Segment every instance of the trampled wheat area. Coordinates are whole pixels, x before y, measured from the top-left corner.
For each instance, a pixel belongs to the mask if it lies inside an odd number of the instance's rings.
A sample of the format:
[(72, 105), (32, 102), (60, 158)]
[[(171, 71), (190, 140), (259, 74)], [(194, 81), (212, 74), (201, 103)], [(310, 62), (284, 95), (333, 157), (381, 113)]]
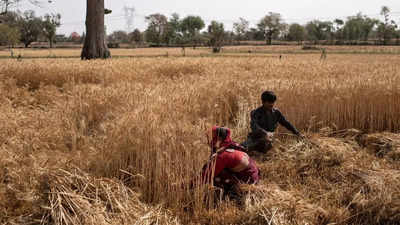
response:
[[(318, 55), (288, 55), (281, 59), (273, 57), (175, 58), (141, 58), (104, 60), (84, 62), (74, 59), (1, 60), (0, 68), (0, 224), (7, 224), (358, 224), (400, 224), (400, 135), (394, 134), (400, 130), (400, 78), (399, 55), (329, 55), (327, 60), (321, 62)], [(280, 138), (268, 155), (253, 155), (262, 172), (262, 181), (258, 186), (242, 186), (242, 204), (226, 201), (218, 202), (210, 187), (200, 185), (190, 188), (189, 181), (193, 181), (210, 154), (203, 131), (212, 123), (231, 127), (235, 141), (242, 142), (248, 131), (250, 110), (258, 106), (260, 93), (266, 89), (275, 91), (278, 96), (277, 106), (291, 122), (304, 132), (310, 141), (301, 141), (290, 137), (285, 129), (280, 129)]]

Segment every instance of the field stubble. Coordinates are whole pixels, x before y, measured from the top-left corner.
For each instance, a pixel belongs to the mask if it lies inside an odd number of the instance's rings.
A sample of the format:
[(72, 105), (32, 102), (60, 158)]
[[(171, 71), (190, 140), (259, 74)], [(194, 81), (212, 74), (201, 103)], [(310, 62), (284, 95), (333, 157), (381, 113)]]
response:
[[(399, 169), (400, 144), (395, 141), (400, 138), (394, 134), (389, 138), (365, 134), (384, 131), (397, 132), (400, 127), (400, 67), (396, 66), (400, 57), (387, 55), (373, 56), (346, 55), (332, 56), (322, 63), (316, 55), (288, 56), (283, 60), (259, 57), (238, 58), (148, 58), (82, 62), (77, 60), (3, 60), (0, 67), (0, 125), (0, 210), (5, 212), (0, 218), (1, 223), (77, 224), (81, 223), (128, 224), (138, 221), (143, 224), (151, 224), (156, 221), (163, 224), (263, 224), (270, 222), (274, 224), (367, 224), (398, 223), (400, 206)], [(259, 105), (259, 94), (268, 89), (278, 93), (278, 106), (292, 123), (309, 135), (314, 144), (283, 138), (269, 155), (256, 157), (264, 178), (259, 186), (242, 187), (249, 192), (242, 210), (228, 202), (213, 210), (213, 196), (206, 187), (200, 186), (190, 191), (188, 185), (175, 185), (183, 181), (191, 181), (209, 156), (203, 131), (211, 124), (225, 125), (233, 129), (236, 140), (242, 141), (248, 132), (249, 111)], [(358, 132), (347, 131), (354, 127)]]

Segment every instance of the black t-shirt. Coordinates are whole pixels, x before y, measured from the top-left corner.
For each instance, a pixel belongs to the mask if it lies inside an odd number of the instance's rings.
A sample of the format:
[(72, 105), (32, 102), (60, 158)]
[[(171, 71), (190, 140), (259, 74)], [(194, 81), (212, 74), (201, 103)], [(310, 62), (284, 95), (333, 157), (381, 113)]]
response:
[(279, 123), (294, 134), (298, 135), (299, 133), (295, 127), (288, 121), (286, 119), (283, 115), (279, 110), (274, 108), (270, 111), (264, 110), (266, 109), (262, 106), (251, 112), (251, 120), (250, 124), (252, 132), (252, 136), (259, 136), (263, 134), (266, 134), (266, 132), (274, 132), (276, 129)]

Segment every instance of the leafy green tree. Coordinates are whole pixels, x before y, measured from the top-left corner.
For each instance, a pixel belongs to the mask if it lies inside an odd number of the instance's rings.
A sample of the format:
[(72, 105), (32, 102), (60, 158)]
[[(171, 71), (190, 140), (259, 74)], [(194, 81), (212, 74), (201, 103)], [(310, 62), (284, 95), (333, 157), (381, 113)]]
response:
[(147, 42), (151, 42), (159, 44), (163, 41), (163, 36), (167, 33), (168, 23), (167, 16), (157, 13), (145, 17), (146, 21), (148, 24), (148, 26), (145, 34)]
[(5, 24), (0, 24), (0, 45), (7, 45), (11, 48), (12, 47), (18, 43), (20, 38), (20, 33), (19, 29), (15, 27), (11, 27)]
[(356, 40), (360, 40), (362, 36), (362, 24), (363, 20), (360, 14), (354, 17), (348, 17), (348, 19), (345, 24), (344, 28), (344, 32), (346, 39), (352, 41)]
[(143, 37), (142, 34), (139, 29), (136, 28), (130, 35), (129, 33), (130, 39), (130, 41), (132, 41), (136, 43), (141, 43), (143, 41)]
[(254, 28), (250, 28), (250, 29), (246, 34), (247, 38), (250, 40), (255, 40), (260, 41), (265, 40), (265, 36), (264, 31), (260, 31), (259, 29)]
[(296, 41), (300, 44), (305, 38), (305, 34), (306, 34), (305, 28), (301, 25), (296, 23), (294, 23), (289, 26), (288, 36), (288, 40), (291, 41)]
[(118, 30), (120, 31), (115, 31), (107, 37), (109, 42), (120, 43), (128, 43), (129, 41), (129, 36), (126, 31)]
[(19, 40), (24, 43), (25, 47), (28, 47), (32, 42), (37, 41), (37, 40), (39, 36), (42, 32), (42, 22), (41, 18), (35, 16), (35, 12), (31, 10), (24, 12), (18, 23), (18, 27), (20, 28), (21, 39)]
[(367, 41), (371, 33), (378, 23), (379, 25), (379, 20), (367, 17), (368, 16), (364, 16), (364, 19), (362, 25), (362, 37), (364, 41)]
[(186, 16), (180, 23), (180, 29), (183, 35), (183, 38), (195, 46), (199, 43), (200, 37), (200, 30), (204, 28), (205, 26), (204, 22), (200, 16)]
[(233, 25), (233, 29), (236, 35), (238, 40), (245, 40), (246, 38), (246, 34), (249, 30), (249, 21), (248, 21), (243, 18), (239, 18), (239, 21), (234, 23)]
[(263, 32), (265, 36), (266, 43), (267, 45), (271, 45), (272, 44), (272, 40), (274, 36), (278, 36), (280, 32), (284, 30), (286, 26), (280, 13), (269, 12), (265, 17), (263, 17), (257, 25), (259, 30)]
[(181, 40), (182, 36), (180, 32), (180, 27), (181, 23), (179, 15), (177, 13), (173, 13), (167, 24), (167, 30), (165, 35), (164, 36), (164, 42), (168, 44), (178, 44)]
[(210, 37), (210, 44), (213, 48), (213, 52), (216, 53), (220, 52), (221, 49), (225, 39), (225, 33), (224, 24), (216, 21), (212, 21), (210, 25), (208, 27), (208, 33)]
[(317, 43), (322, 40), (327, 40), (331, 38), (333, 27), (333, 23), (329, 21), (324, 21), (314, 20), (306, 24), (306, 29), (308, 37), (308, 39), (313, 41), (316, 43)]
[(356, 16), (348, 17), (348, 19), (345, 24), (343, 29), (344, 35), (346, 39), (351, 41), (358, 40), (362, 40), (367, 41), (369, 37), (369, 36), (374, 28), (379, 22), (378, 20), (370, 18), (367, 16), (363, 15), (359, 12)]
[(61, 15), (59, 14), (46, 14), (44, 17), (43, 24), (42, 22), (43, 32), (44, 36), (48, 39), (50, 47), (51, 48), (53, 48), (53, 45), (56, 34), (57, 27), (58, 27), (61, 25), (60, 21), (61, 19)]

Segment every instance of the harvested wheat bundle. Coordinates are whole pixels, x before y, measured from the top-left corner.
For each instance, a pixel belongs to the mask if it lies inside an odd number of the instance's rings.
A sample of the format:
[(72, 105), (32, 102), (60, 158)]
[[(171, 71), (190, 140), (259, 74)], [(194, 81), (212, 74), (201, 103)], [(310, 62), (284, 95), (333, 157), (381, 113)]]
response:
[[(326, 220), (326, 213), (323, 209), (304, 200), (298, 193), (285, 191), (274, 185), (260, 185), (258, 186), (247, 186), (248, 193), (246, 196), (244, 201), (246, 214), (241, 218), (243, 224), (274, 224), (278, 225), (282, 224), (319, 224)], [(246, 189), (243, 186), (242, 189)]]
[(348, 218), (348, 222), (359, 224), (400, 224), (400, 172), (397, 170), (366, 171), (356, 170), (352, 174), (359, 178), (363, 183), (362, 187), (360, 187), (359, 192), (355, 194), (353, 200), (349, 203), (348, 207), (352, 213), (352, 217)]
[(161, 206), (150, 207), (140, 202), (139, 195), (119, 182), (111, 179), (101, 178), (95, 178), (76, 168), (69, 171), (60, 169), (56, 171), (49, 173), (45, 179), (48, 183), (49, 192), (48, 193), (49, 205), (47, 213), (43, 217), (42, 224), (72, 225), (79, 224), (179, 224), (178, 220), (170, 216), (169, 212), (164, 210)]
[(366, 148), (369, 153), (377, 156), (378, 157), (387, 157), (394, 160), (399, 160), (400, 158), (400, 136), (399, 134), (387, 133), (378, 133), (374, 134), (368, 134), (362, 135), (357, 138), (357, 142), (358, 142), (360, 146)]

